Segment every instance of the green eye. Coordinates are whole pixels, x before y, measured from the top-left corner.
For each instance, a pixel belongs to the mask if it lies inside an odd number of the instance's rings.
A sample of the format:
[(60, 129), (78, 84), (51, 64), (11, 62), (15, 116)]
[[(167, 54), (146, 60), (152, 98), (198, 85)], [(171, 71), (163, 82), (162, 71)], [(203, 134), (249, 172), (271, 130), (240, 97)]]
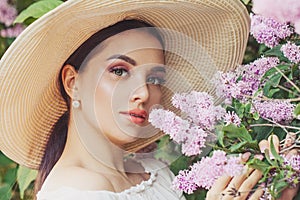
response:
[(115, 69), (111, 69), (110, 72), (113, 73), (118, 76), (125, 76), (129, 73), (128, 72), (126, 69), (120, 68), (113, 68)]
[(149, 84), (158, 85), (162, 85), (166, 82), (165, 79), (158, 77), (150, 77), (148, 78), (147, 79), (147, 83)]

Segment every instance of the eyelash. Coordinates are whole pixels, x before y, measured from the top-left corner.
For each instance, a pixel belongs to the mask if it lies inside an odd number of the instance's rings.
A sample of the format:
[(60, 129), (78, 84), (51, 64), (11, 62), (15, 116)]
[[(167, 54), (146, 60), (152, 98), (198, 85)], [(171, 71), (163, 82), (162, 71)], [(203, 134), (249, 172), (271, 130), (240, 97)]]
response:
[[(109, 69), (109, 72), (114, 74), (115, 75), (119, 77), (124, 77), (130, 75), (129, 70), (123, 67), (111, 67), (113, 68)], [(148, 77), (147, 78), (146, 80), (147, 84), (157, 85), (161, 85), (165, 84), (166, 80), (165, 79), (158, 76), (154, 76), (152, 75)]]
[[(109, 72), (114, 74), (115, 75), (120, 77), (125, 76), (124, 73), (124, 72), (127, 73), (126, 75), (130, 74), (128, 73), (130, 72), (126, 69), (121, 67), (114, 67), (110, 69), (109, 68)], [(121, 72), (122, 72), (122, 74), (117, 74)]]

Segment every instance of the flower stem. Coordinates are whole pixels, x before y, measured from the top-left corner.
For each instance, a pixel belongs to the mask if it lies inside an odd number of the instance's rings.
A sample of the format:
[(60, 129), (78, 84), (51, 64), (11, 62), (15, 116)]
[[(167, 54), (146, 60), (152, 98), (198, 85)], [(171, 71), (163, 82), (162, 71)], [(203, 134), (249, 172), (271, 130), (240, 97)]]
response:
[(275, 127), (279, 127), (283, 128), (284, 127), (285, 128), (297, 130), (300, 130), (300, 127), (286, 126), (282, 125), (270, 124), (251, 124), (250, 127), (259, 127), (264, 126)]
[(296, 84), (290, 80), (284, 73), (275, 66), (274, 68), (289, 82), (298, 92), (299, 93), (300, 93), (300, 89), (296, 86), (298, 85), (294, 85)]

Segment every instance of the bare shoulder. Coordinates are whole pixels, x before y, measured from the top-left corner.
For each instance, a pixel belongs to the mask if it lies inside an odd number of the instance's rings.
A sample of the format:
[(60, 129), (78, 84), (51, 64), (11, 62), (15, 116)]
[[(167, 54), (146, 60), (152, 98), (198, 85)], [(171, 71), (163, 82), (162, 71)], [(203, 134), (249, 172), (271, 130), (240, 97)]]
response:
[(53, 191), (58, 189), (62, 187), (70, 187), (81, 190), (103, 190), (114, 191), (113, 185), (111, 183), (106, 177), (98, 173), (94, 172), (91, 171), (81, 167), (71, 166), (70, 167), (58, 168), (53, 169), (45, 181), (42, 189), (46, 191)]

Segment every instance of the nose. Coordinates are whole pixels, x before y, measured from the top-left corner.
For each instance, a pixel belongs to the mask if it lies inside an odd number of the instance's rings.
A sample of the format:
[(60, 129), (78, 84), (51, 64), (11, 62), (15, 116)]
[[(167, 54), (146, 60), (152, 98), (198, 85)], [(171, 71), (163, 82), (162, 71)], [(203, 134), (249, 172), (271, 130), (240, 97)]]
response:
[(149, 97), (149, 92), (148, 85), (144, 83), (136, 89), (134, 91), (132, 95), (131, 100), (134, 102), (143, 103), (147, 101)]

